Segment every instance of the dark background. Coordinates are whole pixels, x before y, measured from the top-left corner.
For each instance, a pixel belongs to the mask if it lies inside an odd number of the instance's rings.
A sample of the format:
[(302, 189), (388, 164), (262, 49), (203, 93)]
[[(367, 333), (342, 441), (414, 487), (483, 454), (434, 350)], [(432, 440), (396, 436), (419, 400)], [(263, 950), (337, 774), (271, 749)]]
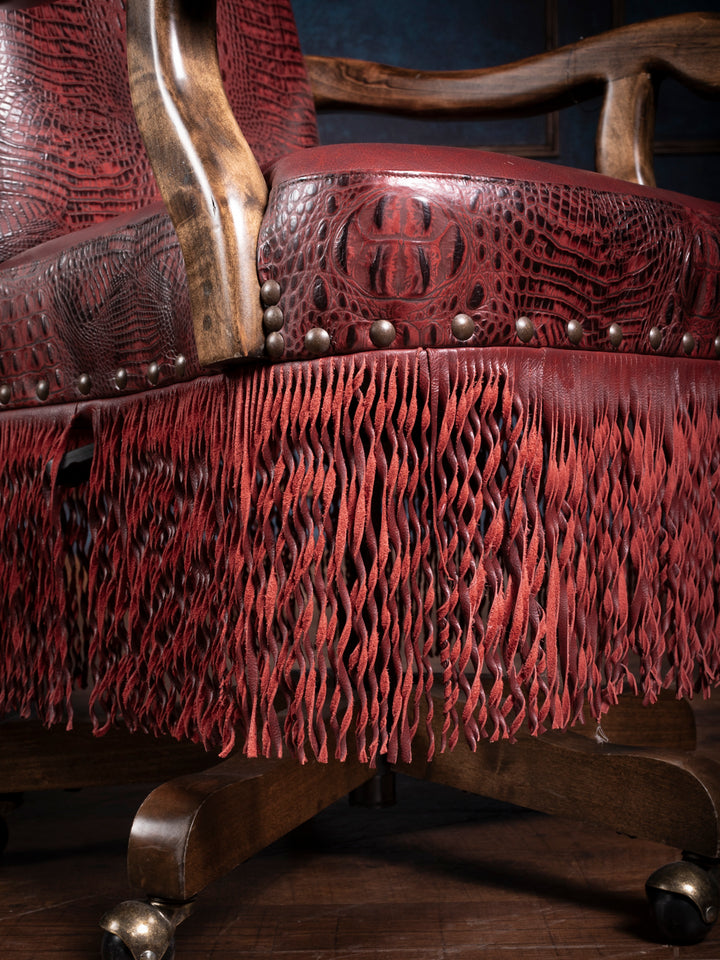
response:
[[(341, 55), (421, 69), (461, 69), (505, 63), (541, 52), (617, 26), (663, 15), (699, 9), (720, 12), (720, 0), (464, 0), (292, 0), (304, 53), (308, 54)], [(594, 168), (594, 137), (601, 103), (599, 98), (566, 109), (550, 117), (489, 121), (417, 120), (362, 113), (327, 112), (319, 117), (322, 142), (373, 141), (438, 143), (498, 149), (587, 169)], [(661, 85), (658, 109), (655, 168), (658, 185), (720, 202), (720, 100), (703, 100), (669, 78)]]

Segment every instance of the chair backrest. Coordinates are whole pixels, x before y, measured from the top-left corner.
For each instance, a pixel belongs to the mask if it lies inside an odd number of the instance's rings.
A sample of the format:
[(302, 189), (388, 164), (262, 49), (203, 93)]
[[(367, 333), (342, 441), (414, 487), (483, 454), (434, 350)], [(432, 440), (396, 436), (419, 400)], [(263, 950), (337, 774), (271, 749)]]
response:
[[(136, 124), (127, 81), (125, 26), (125, 0), (62, 0), (27, 4), (27, 0), (0, 4), (0, 261), (51, 238), (145, 205), (160, 197)], [(221, 67), (230, 104), (259, 162), (264, 166), (294, 147), (313, 145), (317, 140), (313, 103), (288, 0), (226, 0), (218, 4), (218, 44)]]

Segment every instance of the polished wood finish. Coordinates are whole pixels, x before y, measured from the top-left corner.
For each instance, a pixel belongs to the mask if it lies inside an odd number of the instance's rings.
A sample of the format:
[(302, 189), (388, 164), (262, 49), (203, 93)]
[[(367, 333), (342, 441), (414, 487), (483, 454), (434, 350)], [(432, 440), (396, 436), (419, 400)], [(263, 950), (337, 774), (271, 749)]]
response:
[[(682, 750), (694, 744), (695, 728), (692, 713), (686, 703), (664, 696), (655, 708), (644, 708), (636, 698), (623, 698), (600, 723), (589, 723), (580, 734), (547, 734), (540, 739), (522, 734), (515, 743), (481, 743), (474, 754), (462, 746), (427, 762), (427, 744), (420, 735), (413, 763), (396, 767), (400, 772), (543, 811), (603, 824), (626, 833), (661, 840), (711, 857), (720, 852), (717, 807), (720, 803), (720, 774), (715, 765)], [(196, 896), (204, 887), (373, 777), (375, 772), (352, 757), (345, 762), (299, 764), (295, 759), (253, 760), (237, 755), (203, 772), (178, 778), (156, 789), (139, 809), (131, 834), (128, 858), (130, 883), (153, 897), (182, 902)], [(436, 705), (436, 743), (441, 738), (442, 704)], [(609, 744), (610, 739), (646, 744), (646, 749)]]
[(0, 724), (0, 792), (4, 793), (56, 789), (68, 789), (113, 784), (145, 782), (150, 779), (163, 779), (206, 768), (214, 763), (214, 757), (199, 746), (120, 729), (112, 729), (103, 737), (93, 736), (90, 721), (76, 720), (72, 731), (58, 726), (48, 729), (33, 721), (6, 721)]
[(641, 698), (628, 693), (621, 696), (618, 700), (599, 721), (590, 720), (584, 724), (576, 724), (572, 729), (573, 733), (583, 735), (597, 742), (683, 751), (694, 751), (697, 745), (695, 714), (689, 701), (677, 698), (671, 691), (663, 691), (654, 704), (644, 704)]
[(267, 187), (259, 167), (234, 118), (223, 89), (216, 47), (215, 3), (195, 0), (129, 0), (127, 15), (129, 75), (134, 108), (156, 178), (178, 234), (187, 271), (196, 342), (200, 363), (208, 364), (261, 355), (264, 347), (260, 294), (256, 268), (257, 239), (267, 198)]
[[(642, 887), (652, 870), (677, 858), (679, 850), (560, 817), (551, 817), (434, 784), (399, 777), (397, 806), (377, 811), (351, 807), (343, 799), (212, 886), (177, 933), (177, 958), (302, 960), (519, 960), (641, 960), (716, 960), (720, 954), (720, 925), (713, 928), (704, 944), (679, 948), (668, 947), (652, 933)], [(101, 787), (70, 793), (52, 791), (29, 794), (23, 806), (9, 817), (10, 842), (0, 869), (0, 956), (9, 960), (84, 960), (98, 956), (98, 917), (129, 894), (124, 868), (127, 838), (133, 816), (147, 789), (137, 786)], [(720, 760), (720, 698), (697, 704), (700, 749)]]
[[(223, 89), (215, 41), (215, 3), (196, 0), (128, 0), (128, 58), (132, 96), (137, 118), (157, 179), (180, 239), (187, 270), (196, 341), (200, 362), (210, 365), (263, 354), (264, 342), (255, 249), (268, 193), (264, 178), (234, 118)], [(424, 72), (341, 58), (305, 58), (318, 106), (345, 106), (424, 115), (445, 114), (483, 116), (545, 112), (606, 91), (595, 148), (598, 171), (638, 183), (653, 184), (654, 91), (657, 80), (668, 73), (702, 94), (715, 95), (720, 91), (720, 14), (681, 14), (619, 29), (505, 66), (466, 71)]]
[(133, 823), (128, 853), (129, 882), (152, 896), (175, 901), (184, 901), (193, 897), (212, 881), (223, 876), (239, 864), (311, 818), (325, 808), (372, 778), (374, 772), (354, 759), (324, 764), (312, 761), (303, 765), (293, 758), (270, 760), (250, 760), (237, 755), (204, 772), (179, 778), (156, 789), (143, 803)]
[(306, 57), (316, 103), (321, 107), (349, 107), (430, 116), (448, 113), (461, 116), (486, 117), (508, 114), (541, 113), (592, 97), (605, 88), (605, 104), (598, 132), (596, 162), (599, 172), (641, 183), (652, 184), (652, 132), (654, 123), (653, 88), (655, 80), (669, 74), (703, 95), (717, 95), (720, 90), (720, 13), (676, 15), (640, 24), (633, 24), (504, 66), (458, 71), (420, 71), (343, 58)]
[[(714, 762), (692, 752), (644, 746), (623, 746), (596, 740), (570, 732), (549, 732), (537, 738), (521, 731), (515, 743), (481, 741), (473, 752), (462, 742), (453, 753), (438, 754), (430, 763), (423, 757), (423, 746), (420, 741), (412, 763), (399, 765), (397, 769), (406, 774), (548, 813), (604, 825), (626, 834), (656, 840), (709, 857), (720, 857), (720, 767)], [(435, 704), (434, 733), (437, 743), (442, 736), (442, 703)], [(650, 730), (646, 728), (641, 737), (648, 743)], [(426, 735), (421, 725), (418, 741)]]

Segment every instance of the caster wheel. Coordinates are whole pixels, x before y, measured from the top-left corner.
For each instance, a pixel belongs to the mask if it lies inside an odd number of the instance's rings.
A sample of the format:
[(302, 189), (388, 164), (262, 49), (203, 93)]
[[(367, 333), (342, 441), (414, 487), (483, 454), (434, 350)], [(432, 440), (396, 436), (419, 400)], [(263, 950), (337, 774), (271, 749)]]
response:
[[(101, 946), (101, 960), (135, 960), (132, 953), (119, 937), (111, 933), (105, 932), (102, 939)], [(174, 960), (175, 952), (175, 944), (173, 939), (169, 945), (162, 957), (156, 960)], [(151, 957), (156, 958), (154, 952), (147, 950), (140, 954), (138, 960), (150, 960)]]
[(100, 926), (104, 930), (101, 946), (101, 960), (172, 960), (174, 953), (174, 935), (176, 926), (189, 912), (190, 907), (165, 912), (153, 903), (134, 901), (125, 901), (101, 918)]
[(716, 882), (710, 874), (695, 863), (680, 861), (665, 866), (654, 872), (646, 883), (646, 890), (657, 929), (665, 942), (675, 945), (688, 945), (698, 943), (704, 939), (717, 919), (720, 896)]

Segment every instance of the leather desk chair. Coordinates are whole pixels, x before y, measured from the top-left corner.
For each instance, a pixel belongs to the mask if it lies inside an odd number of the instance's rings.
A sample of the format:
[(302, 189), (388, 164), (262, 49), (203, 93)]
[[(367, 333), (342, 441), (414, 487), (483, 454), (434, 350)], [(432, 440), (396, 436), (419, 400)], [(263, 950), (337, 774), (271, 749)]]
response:
[[(104, 917), (104, 956), (169, 957), (175, 929), (204, 885), (339, 797), (368, 783), (370, 795), (396, 769), (553, 813), (568, 814), (678, 846), (687, 855), (648, 881), (657, 918), (669, 938), (697, 940), (715, 919), (720, 776), (714, 764), (693, 754), (693, 721), (681, 697), (708, 692), (720, 676), (720, 404), (720, 206), (652, 187), (653, 90), (665, 72), (707, 94), (720, 90), (720, 16), (697, 14), (634, 26), (497, 70), (440, 76), (302, 57), (286, 0), (220, 2), (216, 60), (214, 11), (188, 0), (129, 0), (127, 34), (134, 115), (125, 67), (125, 12), (123, 0), (1, 4), (0, 489), (2, 493), (0, 700), (3, 715), (68, 724), (74, 689), (86, 688), (96, 733), (117, 727), (201, 743), (228, 759), (157, 788), (140, 808), (130, 841), (129, 876), (150, 902), (123, 904)], [(556, 107), (606, 87), (594, 174), (470, 150), (368, 145), (317, 147), (313, 100), (426, 112), (490, 113)]]

